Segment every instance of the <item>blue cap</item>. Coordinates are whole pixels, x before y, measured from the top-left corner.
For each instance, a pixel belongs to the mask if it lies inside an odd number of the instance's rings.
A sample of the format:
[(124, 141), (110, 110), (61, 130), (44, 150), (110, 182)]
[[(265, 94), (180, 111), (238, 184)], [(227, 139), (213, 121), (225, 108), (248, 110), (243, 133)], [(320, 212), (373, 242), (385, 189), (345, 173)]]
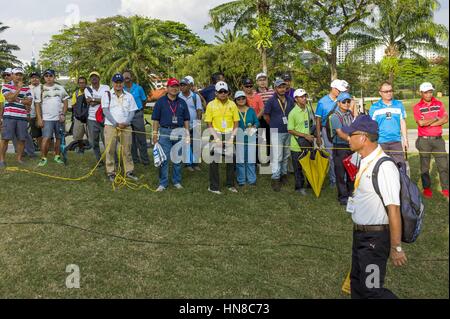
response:
[(357, 131), (359, 131), (371, 134), (379, 134), (379, 130), (378, 123), (372, 119), (369, 115), (359, 115), (355, 120), (350, 126), (343, 126), (342, 129), (343, 132), (349, 135)]
[(56, 72), (55, 71), (51, 69), (48, 69), (44, 71), (43, 75), (45, 76), (47, 74), (51, 74), (49, 75), (55, 76)]
[(346, 92), (341, 92), (343, 93), (340, 93), (337, 99), (338, 102), (342, 102), (342, 101), (350, 99), (351, 100), (352, 98), (350, 94)]
[(286, 80), (280, 79), (276, 79), (274, 83), (274, 85), (276, 88), (284, 84), (284, 85), (288, 84), (284, 81)]
[(115, 74), (112, 78), (112, 82), (116, 83), (117, 82), (124, 82), (124, 78), (122, 74), (120, 73)]

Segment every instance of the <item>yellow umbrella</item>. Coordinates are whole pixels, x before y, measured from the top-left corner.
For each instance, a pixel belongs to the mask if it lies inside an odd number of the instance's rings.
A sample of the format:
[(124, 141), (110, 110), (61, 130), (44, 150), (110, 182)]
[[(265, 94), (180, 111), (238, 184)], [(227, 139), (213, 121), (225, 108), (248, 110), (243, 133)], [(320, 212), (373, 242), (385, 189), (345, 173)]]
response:
[(316, 196), (319, 197), (321, 192), (322, 186), (328, 172), (329, 166), (329, 161), (326, 152), (317, 150), (312, 150), (314, 151), (309, 152), (302, 158), (299, 161), (302, 166), (304, 173)]

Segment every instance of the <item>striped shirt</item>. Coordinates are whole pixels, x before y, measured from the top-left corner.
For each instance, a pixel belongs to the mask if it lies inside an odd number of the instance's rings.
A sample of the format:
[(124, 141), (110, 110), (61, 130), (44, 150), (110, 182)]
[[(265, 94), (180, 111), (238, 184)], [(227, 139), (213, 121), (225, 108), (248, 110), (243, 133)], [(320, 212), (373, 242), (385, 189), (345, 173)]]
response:
[[(5, 103), (3, 116), (5, 119), (10, 118), (10, 119), (27, 120), (28, 115), (29, 113), (24, 105), (16, 101), (11, 103), (5, 100)], [(6, 98), (6, 95), (13, 93), (14, 94), (17, 90), (12, 81), (11, 83), (2, 85), (2, 93)], [(20, 93), (17, 98), (20, 99), (32, 99), (32, 95), (31, 91), (29, 87), (23, 87), (20, 91)]]
[(262, 98), (263, 102), (264, 103), (272, 97), (273, 97), (275, 93), (274, 90), (270, 89), (267, 89), (266, 92), (260, 92), (258, 88), (258, 95)]

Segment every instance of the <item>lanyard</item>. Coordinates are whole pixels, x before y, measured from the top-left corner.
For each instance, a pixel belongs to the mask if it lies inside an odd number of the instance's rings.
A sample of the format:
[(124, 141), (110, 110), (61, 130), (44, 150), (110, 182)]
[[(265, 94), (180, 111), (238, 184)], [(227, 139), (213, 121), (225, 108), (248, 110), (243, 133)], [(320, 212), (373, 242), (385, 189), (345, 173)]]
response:
[[(178, 104), (175, 100), (173, 104), (172, 103), (169, 99), (168, 101), (169, 105), (169, 107), (171, 111), (174, 116), (176, 115), (176, 113), (178, 106)], [(175, 107), (175, 108), (173, 107), (174, 105)]]
[(241, 111), (239, 111), (239, 114), (241, 118), (243, 120), (244, 128), (247, 124), (246, 123), (247, 112), (249, 111), (245, 111), (244, 116), (243, 116)]
[(379, 158), (383, 151), (381, 148), (380, 150), (373, 160), (371, 160), (365, 167), (362, 171), (360, 169), (355, 179), (354, 186), (354, 194), (355, 194), (360, 185), (360, 181), (362, 176), (367, 170), (374, 161)]
[(279, 104), (282, 111), (285, 116), (287, 114), (285, 114), (287, 107), (287, 99), (284, 104), (284, 109), (282, 104), (280, 100), (280, 99), (277, 98)]

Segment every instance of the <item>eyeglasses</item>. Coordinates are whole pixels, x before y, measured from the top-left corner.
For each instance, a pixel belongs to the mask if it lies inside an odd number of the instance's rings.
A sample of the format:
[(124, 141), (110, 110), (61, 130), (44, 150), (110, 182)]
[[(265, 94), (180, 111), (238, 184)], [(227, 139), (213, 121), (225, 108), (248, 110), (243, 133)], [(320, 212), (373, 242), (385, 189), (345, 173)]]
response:
[(246, 85), (243, 87), (248, 88), (253, 88), (253, 85)]
[(182, 87), (186, 87), (188, 85), (183, 83), (179, 85)]
[(385, 94), (392, 93), (393, 93), (393, 90), (387, 90), (385, 91), (380, 91), (380, 92)]
[(51, 74), (45, 74), (44, 77), (53, 77), (53, 75)]
[(236, 99), (237, 101), (242, 100), (246, 100), (246, 97), (239, 97)]
[(351, 102), (352, 101), (348, 99), (343, 101), (340, 103), (346, 104), (350, 104)]
[(228, 91), (224, 90), (221, 90), (217, 92), (220, 94), (228, 94)]

